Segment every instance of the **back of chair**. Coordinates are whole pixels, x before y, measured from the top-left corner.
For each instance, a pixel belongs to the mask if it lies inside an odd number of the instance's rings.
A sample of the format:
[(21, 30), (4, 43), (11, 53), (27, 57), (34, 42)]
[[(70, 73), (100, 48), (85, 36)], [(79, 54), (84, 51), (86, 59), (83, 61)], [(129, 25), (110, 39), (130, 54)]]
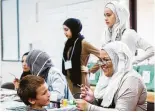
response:
[(154, 68), (155, 66), (153, 65), (142, 65), (138, 67), (137, 72), (141, 74), (143, 78), (148, 91), (153, 91), (154, 92), (155, 91), (154, 84), (154, 74), (155, 76), (154, 71), (155, 69)]
[(154, 111), (154, 103), (148, 102), (147, 103), (147, 111)]
[(1, 88), (10, 89), (14, 90), (14, 88), (15, 88), (13, 83), (11, 82), (7, 82), (3, 84), (2, 83)]

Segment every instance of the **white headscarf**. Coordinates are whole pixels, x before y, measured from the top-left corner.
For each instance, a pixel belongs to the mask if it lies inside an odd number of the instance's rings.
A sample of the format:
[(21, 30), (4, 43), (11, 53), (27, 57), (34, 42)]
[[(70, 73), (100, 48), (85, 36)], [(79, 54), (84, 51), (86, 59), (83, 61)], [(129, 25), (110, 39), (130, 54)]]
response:
[[(112, 61), (113, 67), (114, 67), (113, 69), (114, 71), (112, 77), (109, 78), (105, 76), (101, 76), (96, 86), (94, 93), (95, 98), (99, 99), (103, 99), (102, 103), (100, 104), (104, 107), (109, 107), (112, 102), (114, 95), (116, 92), (122, 79), (125, 75), (126, 73), (132, 69), (132, 64), (131, 60), (132, 56), (131, 52), (126, 44), (125, 44), (120, 41), (114, 41), (116, 42), (112, 42), (105, 45), (102, 49), (106, 51), (107, 52), (109, 56)], [(114, 54), (116, 55), (113, 55)]]
[(114, 13), (116, 17), (116, 21), (112, 28), (107, 28), (104, 35), (105, 37), (104, 36), (105, 40), (103, 40), (107, 43), (111, 42), (112, 41), (118, 40), (119, 42), (121, 39), (122, 34), (124, 30), (124, 28), (125, 30), (127, 26), (127, 22), (129, 19), (129, 11), (120, 3), (116, 1), (110, 1), (112, 2), (108, 2), (105, 6), (105, 8), (109, 8)]

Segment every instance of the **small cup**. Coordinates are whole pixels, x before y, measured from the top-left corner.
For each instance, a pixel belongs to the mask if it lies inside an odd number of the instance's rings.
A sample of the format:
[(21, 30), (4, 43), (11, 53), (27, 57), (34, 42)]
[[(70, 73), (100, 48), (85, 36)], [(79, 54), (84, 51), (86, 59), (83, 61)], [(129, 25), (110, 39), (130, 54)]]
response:
[(68, 104), (68, 100), (67, 99), (63, 99), (62, 102), (63, 107), (66, 107)]

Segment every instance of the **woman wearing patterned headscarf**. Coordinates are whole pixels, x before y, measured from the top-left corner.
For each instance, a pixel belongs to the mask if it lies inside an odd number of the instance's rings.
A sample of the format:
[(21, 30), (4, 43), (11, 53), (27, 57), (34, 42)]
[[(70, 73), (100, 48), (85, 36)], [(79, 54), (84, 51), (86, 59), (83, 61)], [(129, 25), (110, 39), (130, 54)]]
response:
[(99, 50), (86, 41), (85, 40), (83, 36), (80, 33), (82, 29), (82, 25), (79, 19), (73, 18), (68, 18), (63, 24), (64, 33), (65, 35), (68, 39), (66, 42), (63, 53), (62, 69), (63, 73), (67, 78), (67, 80), (69, 84), (71, 90), (73, 94), (79, 92), (80, 92), (80, 88), (76, 85), (79, 84), (83, 84), (88, 86), (89, 85), (87, 79), (87, 74), (88, 70), (86, 66), (87, 66), (87, 64), (89, 57), (90, 54), (94, 54), (95, 56), (99, 57)]
[(102, 48), (100, 56), (100, 63), (101, 69), (104, 73), (100, 78), (95, 89), (94, 94), (91, 90), (91, 89), (85, 86), (82, 86), (81, 91), (81, 99), (76, 100), (78, 110), (86, 110), (91, 111), (95, 110), (96, 111), (103, 110), (108, 111), (113, 110), (118, 111), (116, 110), (127, 111), (133, 111), (140, 110), (138, 111), (146, 110), (147, 105), (146, 104), (147, 91), (144, 83), (141, 77), (137, 72), (133, 70), (131, 60), (132, 55), (131, 52), (127, 46), (127, 45), (119, 41), (115, 41), (107, 44)]
[[(46, 82), (48, 86), (49, 91), (52, 93), (57, 94), (57, 99), (58, 101), (62, 99), (72, 99), (73, 97), (69, 89), (68, 88), (67, 82), (66, 79), (58, 69), (53, 66), (55, 65), (53, 65), (50, 57), (47, 53), (40, 50), (31, 50), (26, 59), (27, 64), (29, 67), (32, 75), (37, 75), (38, 77), (38, 75), (45, 79)], [(52, 101), (52, 96), (51, 99)]]

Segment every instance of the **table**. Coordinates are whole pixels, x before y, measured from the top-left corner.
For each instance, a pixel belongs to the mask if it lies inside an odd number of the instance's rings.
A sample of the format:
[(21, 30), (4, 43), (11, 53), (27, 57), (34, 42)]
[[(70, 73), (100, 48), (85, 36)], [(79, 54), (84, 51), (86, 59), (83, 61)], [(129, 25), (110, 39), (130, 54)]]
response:
[(25, 105), (20, 99), (17, 94), (17, 91), (8, 89), (4, 89), (0, 88), (0, 108), (1, 106), (0, 110), (4, 110), (2, 111), (7, 110), (12, 110), (13, 108), (13, 110), (17, 107), (21, 107), (19, 108), (23, 107), (27, 107)]
[[(9, 111), (7, 110), (16, 111), (26, 111), (26, 107), (27, 107), (20, 99), (17, 94), (17, 91), (16, 90), (4, 89), (0, 88), (0, 111)], [(77, 110), (76, 106), (74, 105), (68, 105), (67, 107), (57, 108), (53, 108), (51, 109), (47, 108), (47, 111), (73, 111)]]

